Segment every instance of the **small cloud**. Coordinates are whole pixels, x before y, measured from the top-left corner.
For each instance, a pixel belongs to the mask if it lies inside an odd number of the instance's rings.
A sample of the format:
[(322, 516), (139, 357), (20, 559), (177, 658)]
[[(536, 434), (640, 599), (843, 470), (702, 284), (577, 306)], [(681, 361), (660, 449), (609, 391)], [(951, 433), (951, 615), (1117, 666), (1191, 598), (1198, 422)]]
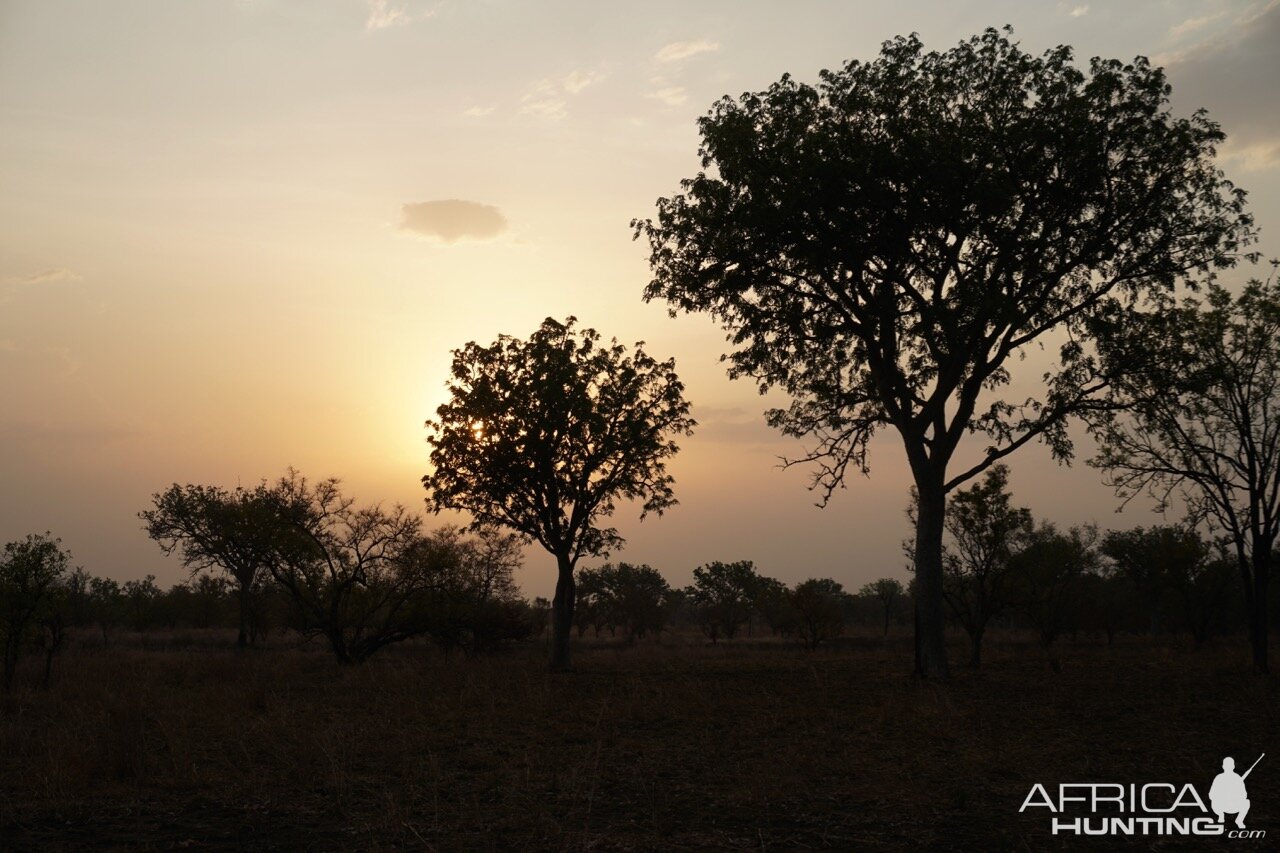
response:
[(567, 115), (567, 102), (558, 89), (547, 80), (537, 82), (522, 98), (520, 113), (557, 121)]
[(703, 53), (718, 51), (720, 46), (718, 42), (706, 40), (690, 40), (670, 43), (659, 50), (654, 57), (659, 63), (673, 63)]
[(567, 115), (568, 98), (577, 95), (590, 86), (605, 78), (599, 71), (575, 71), (559, 79), (546, 78), (536, 81), (521, 99), (522, 105), (520, 113), (550, 120), (559, 120)]
[(486, 116), (494, 112), (495, 108), (492, 106), (485, 107), (473, 106), (464, 111), (463, 115), (476, 118)]
[(4, 280), (6, 284), (27, 286), (53, 282), (78, 281), (81, 277), (72, 270), (62, 267), (49, 269), (32, 275), (20, 277), (9, 277)]
[(717, 444), (728, 444), (769, 445), (778, 443), (781, 439), (777, 431), (767, 425), (763, 417), (738, 407), (697, 406), (695, 413), (699, 421), (698, 436), (700, 440), (709, 440)]
[(1069, 13), (1070, 17), (1077, 18), (1082, 17), (1088, 14), (1090, 10), (1090, 6), (1087, 4), (1079, 5), (1073, 8)]
[(688, 96), (684, 87), (669, 87), (648, 94), (647, 97), (658, 100), (670, 106), (677, 106), (686, 102)]
[(410, 17), (403, 5), (393, 4), (387, 0), (367, 0), (369, 8), (369, 16), (366, 22), (366, 30), (370, 31), (384, 29), (392, 26), (403, 25), (409, 23)]
[(574, 70), (560, 82), (564, 91), (570, 94), (578, 94), (589, 86), (603, 79), (603, 74), (595, 71), (587, 72), (583, 72)]
[(1268, 169), (1275, 165), (1280, 163), (1280, 140), (1266, 141), (1249, 144), (1236, 144), (1229, 139), (1221, 150), (1222, 160), (1238, 165), (1243, 172), (1254, 172)]
[(406, 204), (402, 206), (402, 216), (401, 229), (440, 239), (447, 244), (465, 238), (480, 240), (490, 239), (502, 233), (507, 227), (506, 219), (496, 207), (475, 202), (455, 199)]
[(1225, 13), (1221, 12), (1216, 14), (1202, 17), (1188, 19), (1170, 28), (1169, 33), (1173, 38), (1177, 39), (1201, 29), (1207, 25), (1216, 21), (1224, 17)]
[(24, 288), (64, 282), (72, 282), (81, 280), (81, 276), (69, 269), (60, 267), (46, 270), (34, 274), (22, 276), (0, 276), (0, 304), (4, 304), (15, 298), (18, 292)]
[(409, 11), (406, 3), (389, 0), (366, 0), (369, 10), (369, 16), (366, 22), (366, 30), (371, 31), (379, 30), (394, 26), (401, 26), (410, 23), (414, 18), (423, 19), (434, 17), (439, 11), (440, 3), (415, 15)]

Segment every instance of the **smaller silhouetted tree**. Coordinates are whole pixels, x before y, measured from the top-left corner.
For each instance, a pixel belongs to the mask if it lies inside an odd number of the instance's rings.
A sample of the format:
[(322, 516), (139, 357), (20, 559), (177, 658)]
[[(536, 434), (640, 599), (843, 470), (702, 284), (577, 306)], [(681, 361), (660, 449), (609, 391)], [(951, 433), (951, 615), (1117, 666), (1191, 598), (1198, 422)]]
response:
[(153, 495), (153, 508), (139, 513), (148, 534), (166, 554), (180, 552), (184, 565), (195, 575), (205, 571), (220, 571), (237, 584), (239, 611), (238, 646), (243, 648), (252, 644), (257, 635), (252, 597), (259, 586), (268, 556), (278, 545), (269, 510), (265, 486), (227, 490), (215, 486), (195, 485), (181, 486), (175, 483), (163, 492)]
[(42, 685), (46, 690), (50, 683), (54, 658), (64, 647), (69, 630), (89, 623), (91, 616), (89, 588), (91, 577), (83, 568), (78, 567), (63, 576), (50, 587), (36, 620), (45, 657)]
[(796, 614), (799, 638), (811, 649), (816, 648), (821, 642), (843, 634), (846, 595), (841, 584), (831, 579), (809, 579), (798, 584), (791, 592), (791, 597)]
[(91, 614), (91, 622), (97, 624), (101, 632), (104, 646), (110, 644), (110, 632), (121, 624), (124, 619), (123, 595), (119, 582), (113, 579), (94, 576), (89, 579), (89, 606)]
[(1040, 645), (1050, 656), (1050, 664), (1056, 671), (1060, 665), (1053, 651), (1054, 644), (1061, 634), (1075, 627), (1084, 601), (1082, 579), (1094, 566), (1097, 559), (1095, 547), (1099, 535), (1093, 526), (1073, 527), (1063, 534), (1052, 523), (1042, 522), (1025, 539), (1025, 544), (1011, 558), (1013, 598), (1018, 603), (1036, 632)]
[(1022, 545), (1033, 528), (1029, 509), (1014, 506), (1008, 487), (1008, 468), (998, 464), (988, 469), (980, 481), (955, 493), (947, 513), (945, 527), (950, 539), (944, 550), (944, 590), (946, 602), (970, 638), (972, 666), (980, 665), (983, 638), (991, 621), (1005, 611), (1011, 603), (1010, 574), (1012, 553)]
[(761, 577), (758, 582), (754, 603), (754, 608), (762, 617), (773, 635), (788, 638), (796, 634), (799, 628), (799, 616), (796, 610), (791, 590), (781, 581), (771, 577)]
[(1101, 553), (1113, 563), (1115, 573), (1129, 584), (1137, 597), (1148, 631), (1154, 635), (1164, 628), (1164, 613), (1175, 578), (1195, 573), (1193, 566), (1207, 558), (1206, 546), (1191, 529), (1177, 525), (1163, 525), (1108, 532), (1101, 542)]
[(66, 576), (71, 556), (61, 548), (61, 541), (46, 533), (41, 535), (33, 534), (22, 540), (6, 543), (0, 556), (0, 641), (3, 645), (3, 689), (7, 692), (11, 687), (23, 644), (27, 636), (50, 606), (53, 591)]
[(1092, 425), (1101, 450), (1091, 464), (1106, 470), (1109, 482), (1126, 502), (1140, 491), (1153, 495), (1162, 510), (1176, 494), (1194, 519), (1207, 521), (1229, 538), (1243, 589), (1254, 667), (1268, 673), (1270, 585), (1275, 547), (1280, 534), (1280, 281), (1274, 272), (1267, 281), (1252, 280), (1236, 294), (1211, 281), (1202, 295), (1157, 300), (1148, 310), (1123, 319), (1098, 317), (1095, 321), (1101, 363), (1110, 374), (1109, 392), (1114, 408), (1095, 414)]
[(904, 593), (904, 587), (900, 581), (890, 578), (880, 578), (874, 582), (864, 585), (860, 591), (860, 595), (878, 602), (883, 612), (883, 633), (887, 637), (891, 618)]
[(601, 631), (607, 626), (607, 615), (602, 598), (604, 590), (603, 580), (599, 568), (587, 568), (579, 571), (575, 580), (575, 593), (574, 624), (579, 638), (584, 637), (588, 629), (594, 629), (594, 635), (598, 638)]
[(419, 600), (414, 609), (425, 612), (426, 630), (447, 653), (458, 646), (470, 655), (496, 648), (508, 641), (523, 638), (533, 630), (532, 614), (521, 598), (513, 574), (522, 564), (523, 537), (492, 527), (479, 527), (471, 536), (461, 527), (447, 526), (425, 535), (412, 548), (408, 558), (429, 568), (429, 575), (417, 595)]
[(612, 628), (621, 629), (628, 645), (650, 633), (660, 633), (665, 626), (668, 614), (667, 607), (670, 590), (668, 583), (658, 571), (647, 565), (636, 565), (623, 562), (616, 565), (606, 564), (595, 571), (595, 578), (598, 585), (594, 605), (598, 608), (602, 619)]
[(165, 622), (166, 616), (158, 605), (164, 594), (157, 584), (155, 576), (150, 573), (143, 578), (126, 581), (121, 588), (121, 595), (125, 626), (137, 632), (161, 626)]
[(342, 494), (336, 478), (312, 483), (292, 469), (270, 490), (275, 544), (267, 559), (267, 570), (292, 601), (295, 626), (303, 634), (324, 636), (340, 663), (358, 663), (388, 645), (425, 633), (429, 626), (422, 593), (440, 583), (444, 563), (459, 559), (455, 553), (435, 547), (421, 536), (421, 520), (397, 504), (389, 510), (378, 505), (358, 507), (354, 499)]
[(449, 401), (437, 409), (437, 420), (427, 422), (433, 470), (423, 477), (429, 509), (467, 511), (478, 523), (506, 527), (533, 539), (556, 558), (558, 572), (552, 619), (551, 669), (570, 668), (569, 644), (576, 600), (574, 570), (583, 556), (605, 556), (624, 542), (615, 528), (603, 526), (621, 500), (635, 500), (642, 506), (641, 516), (659, 514), (676, 503), (665, 461), (679, 450), (673, 437), (690, 434), (694, 425), (672, 360), (660, 362), (647, 355), (638, 343), (630, 353), (616, 339), (604, 344), (596, 330), (576, 328), (572, 316), (562, 323), (548, 317), (527, 341), (503, 335), (488, 347), (472, 342), (453, 353)]
[(1134, 616), (1138, 609), (1136, 595), (1128, 582), (1116, 573), (1114, 565), (1106, 561), (1099, 560), (1080, 580), (1081, 593), (1081, 627), (1087, 630), (1102, 632), (1106, 637), (1109, 648), (1114, 646), (1115, 638), (1120, 631), (1131, 627)]
[(1220, 626), (1230, 592), (1238, 577), (1238, 567), (1235, 561), (1224, 554), (1215, 555), (1207, 544), (1201, 554), (1201, 559), (1181, 561), (1170, 566), (1169, 584), (1179, 607), (1182, 625), (1191, 636), (1196, 648), (1202, 647)]
[(699, 623), (712, 642), (716, 643), (721, 636), (731, 640), (750, 618), (764, 581), (750, 560), (727, 563), (717, 561), (694, 569), (694, 583), (686, 589), (686, 594), (695, 609)]

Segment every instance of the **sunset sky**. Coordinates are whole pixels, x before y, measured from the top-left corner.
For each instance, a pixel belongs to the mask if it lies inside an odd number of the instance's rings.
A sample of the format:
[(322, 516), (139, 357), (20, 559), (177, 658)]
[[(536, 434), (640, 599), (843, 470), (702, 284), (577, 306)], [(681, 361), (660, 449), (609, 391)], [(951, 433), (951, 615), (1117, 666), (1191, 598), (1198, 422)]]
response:
[[(916, 30), (929, 48), (944, 49), (987, 26), (1012, 25), (1026, 50), (1071, 43), (1079, 58), (1148, 56), (1167, 67), (1178, 112), (1205, 106), (1230, 135), (1220, 165), (1249, 194), (1267, 255), (1280, 250), (1280, 2), (547, 2), (367, 0), (0, 1), (0, 543), (48, 529), (93, 573), (124, 580), (152, 573), (166, 586), (184, 575), (143, 533), (136, 515), (168, 483), (251, 484), (294, 466), (310, 477), (338, 476), (356, 497), (421, 507), (428, 450), (422, 423), (440, 403), (451, 349), (503, 333), (525, 336), (546, 316), (569, 316), (660, 357), (674, 356), (701, 426), (672, 464), (680, 506), (640, 524), (629, 505), (615, 519), (630, 545), (615, 558), (650, 563), (679, 585), (700, 562), (745, 559), (787, 582), (828, 575), (852, 588), (883, 574), (902, 577), (908, 479), (900, 443), (887, 431), (874, 444), (871, 478), (858, 478), (819, 511), (804, 469), (779, 470), (776, 458), (801, 448), (770, 433), (760, 414), (771, 403), (723, 374), (724, 335), (706, 316), (668, 318), (664, 304), (643, 304), (647, 254), (627, 225), (698, 169), (696, 120), (718, 96), (765, 88), (785, 72), (807, 81), (850, 58), (873, 59), (882, 40)], [(1142, 506), (1116, 517), (1111, 493), (1082, 461), (1065, 470), (1031, 447), (1011, 459), (1017, 501), (1061, 524), (1133, 525), (1157, 520)], [(520, 581), (527, 594), (550, 594), (554, 560), (532, 549)]]

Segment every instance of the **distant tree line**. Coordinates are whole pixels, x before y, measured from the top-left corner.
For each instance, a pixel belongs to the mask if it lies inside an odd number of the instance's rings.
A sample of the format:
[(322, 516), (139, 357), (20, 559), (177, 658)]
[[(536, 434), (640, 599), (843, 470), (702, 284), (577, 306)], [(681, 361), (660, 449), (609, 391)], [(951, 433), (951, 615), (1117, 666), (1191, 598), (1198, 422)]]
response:
[[(90, 632), (108, 647), (127, 634), (178, 629), (244, 629), (250, 647), (271, 633), (321, 638), (342, 663), (360, 662), (389, 644), (416, 637), (468, 656), (547, 636), (551, 607), (546, 598), (524, 599), (514, 581), (522, 540), (489, 527), (470, 533), (454, 525), (423, 533), (394, 512), (364, 509), (358, 538), (346, 520), (333, 535), (352, 553), (331, 542), (308, 562), (268, 563), (244, 591), (236, 577), (216, 564), (200, 565), (189, 579), (163, 590), (152, 576), (123, 582), (95, 576), (71, 564), (71, 555), (48, 533), (5, 544), (0, 566), (0, 626), (4, 688), (9, 690), (23, 648), (40, 656), (45, 686), (69, 631)], [(1104, 638), (1110, 647), (1118, 635), (1185, 636), (1196, 649), (1215, 637), (1247, 631), (1249, 611), (1228, 541), (1208, 539), (1183, 523), (1098, 532), (1092, 525), (1063, 530), (1014, 506), (1006, 489), (1007, 471), (997, 465), (978, 483), (956, 495), (945, 546), (948, 623), (969, 639), (971, 665), (981, 665), (983, 641), (991, 628), (1033, 637), (1057, 669), (1057, 645), (1062, 636)], [(851, 592), (831, 578), (812, 578), (790, 585), (761, 573), (751, 561), (714, 562), (694, 568), (692, 584), (676, 589), (654, 567), (620, 562), (579, 570), (573, 625), (578, 638), (608, 639), (630, 645), (670, 630), (699, 631), (709, 643), (778, 637), (813, 649), (850, 631), (886, 635), (911, 621), (917, 584), (884, 577)], [(313, 486), (292, 471), (272, 488), (310, 495), (308, 506), (353, 509), (330, 480)], [(155, 496), (157, 505), (172, 506), (172, 491)]]

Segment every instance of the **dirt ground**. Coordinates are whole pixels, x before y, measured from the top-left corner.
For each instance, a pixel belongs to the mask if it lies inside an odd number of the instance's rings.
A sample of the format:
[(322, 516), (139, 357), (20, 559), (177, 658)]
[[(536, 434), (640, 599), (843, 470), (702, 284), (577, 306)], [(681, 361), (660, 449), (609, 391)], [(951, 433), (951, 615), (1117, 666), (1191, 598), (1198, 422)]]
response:
[[(993, 641), (982, 670), (967, 669), (962, 643), (954, 647), (955, 678), (944, 686), (912, 680), (908, 639), (851, 638), (811, 653), (782, 643), (745, 641), (711, 647), (690, 636), (629, 648), (577, 648), (574, 673), (549, 675), (537, 647), (486, 658), (447, 660), (425, 645), (396, 648), (360, 667), (339, 667), (318, 648), (275, 647), (239, 654), (219, 640), (176, 638), (72, 648), (60, 658), (50, 690), (38, 690), (35, 663), (0, 705), (0, 849), (467, 850), (993, 850), (1116, 849), (1116, 839), (1053, 837), (1044, 810), (1018, 811), (1035, 782), (1191, 782), (1204, 794), (1227, 754), (1246, 768), (1261, 751), (1269, 753), (1247, 782), (1254, 809), (1247, 825), (1270, 836), (1262, 841), (1207, 839), (1215, 846), (1275, 850), (1280, 831), (1280, 694), (1276, 679), (1254, 676), (1239, 642), (1194, 652), (1173, 644), (1127, 637), (1114, 650), (1096, 642), (1065, 643), (1057, 673), (1031, 644)], [(1207, 844), (1146, 837), (1129, 843), (1137, 849), (1203, 849)]]

